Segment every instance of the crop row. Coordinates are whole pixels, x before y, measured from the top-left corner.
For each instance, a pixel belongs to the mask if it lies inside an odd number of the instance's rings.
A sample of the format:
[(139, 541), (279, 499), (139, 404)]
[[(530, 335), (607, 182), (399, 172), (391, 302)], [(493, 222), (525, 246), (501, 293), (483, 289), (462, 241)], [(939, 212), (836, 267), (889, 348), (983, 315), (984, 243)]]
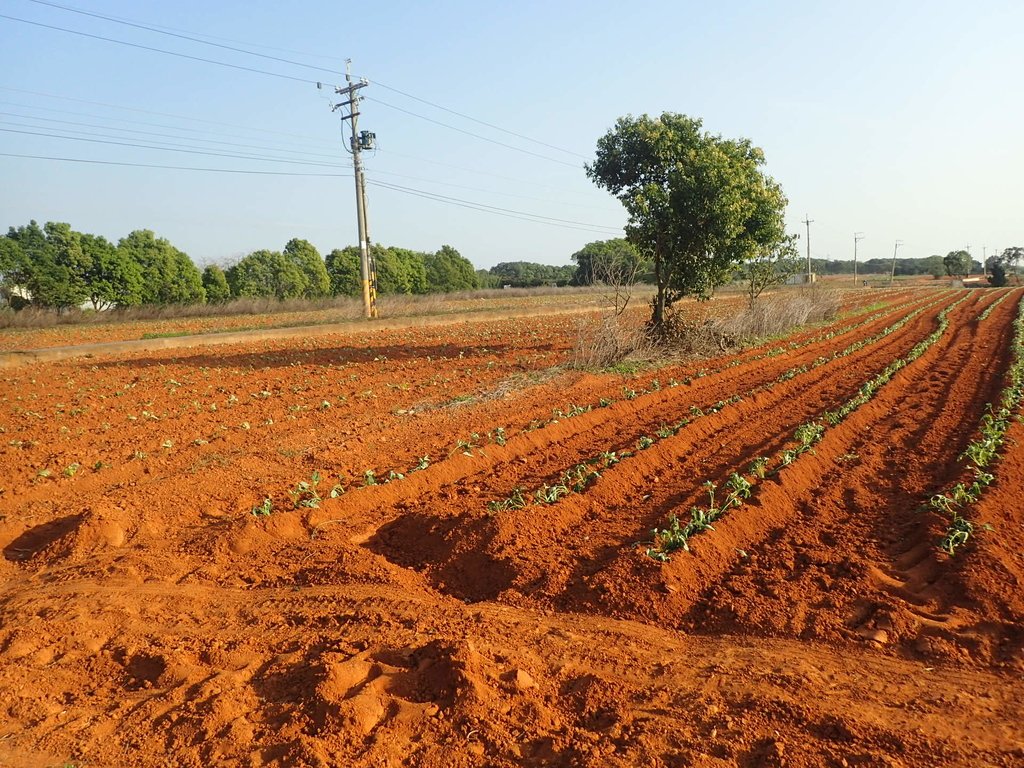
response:
[[(798, 376), (853, 354), (883, 339), (899, 330), (935, 303), (929, 302), (875, 334), (858, 340), (828, 356), (822, 356), (807, 364), (792, 367), (768, 383), (753, 388), (742, 394), (735, 394), (727, 400), (721, 400), (704, 409), (692, 405), (688, 416), (675, 423), (662, 425), (653, 435), (642, 435), (632, 447), (616, 446), (567, 469), (549, 483), (544, 483), (530, 493), (517, 486), (506, 499), (489, 502), (487, 508), (492, 513), (525, 507), (529, 504), (552, 504), (562, 497), (582, 491), (599, 478), (601, 471), (634, 454), (650, 448), (658, 441), (671, 438), (696, 421), (740, 402), (745, 398), (771, 390), (775, 385), (794, 379)], [(787, 452), (783, 455), (788, 463), (796, 457)]]
[(684, 524), (675, 513), (669, 516), (666, 528), (652, 530), (653, 543), (645, 549), (647, 556), (667, 562), (672, 552), (680, 550), (689, 551), (688, 540), (696, 534), (714, 529), (712, 524), (731, 509), (738, 508), (755, 493), (760, 484), (767, 476), (779, 473), (803, 454), (810, 451), (824, 436), (828, 429), (839, 424), (858, 408), (872, 399), (880, 388), (886, 385), (897, 372), (923, 355), (925, 351), (939, 340), (948, 328), (950, 313), (969, 297), (965, 295), (939, 313), (937, 329), (913, 347), (908, 354), (891, 362), (880, 372), (864, 383), (855, 395), (837, 409), (823, 413), (824, 423), (815, 420), (800, 425), (793, 433), (791, 446), (780, 451), (773, 458), (761, 457), (755, 460), (748, 470), (750, 479), (734, 471), (725, 484), (727, 491), (723, 499), (716, 498), (717, 485), (710, 481), (703, 483), (709, 494), (708, 507), (693, 506), (689, 512), (689, 520)]
[[(639, 389), (628, 386), (623, 387), (621, 398), (611, 397), (602, 397), (595, 402), (585, 404), (567, 403), (564, 407), (552, 409), (550, 419), (533, 419), (521, 429), (520, 434), (536, 431), (599, 408), (609, 407), (617, 402), (639, 400), (668, 388), (691, 385), (697, 380), (720, 373), (735, 366), (772, 358), (804, 347), (830, 340), (838, 336), (848, 334), (889, 314), (894, 314), (918, 302), (916, 299), (876, 312), (842, 328), (832, 328), (810, 338), (787, 343), (759, 353), (736, 358), (717, 368), (711, 369), (701, 368), (694, 373), (677, 380), (671, 377), (664, 383), (658, 378), (652, 379), (648, 387)], [(466, 456), (483, 455), (487, 446), (491, 444), (502, 446), (513, 436), (506, 427), (499, 427), (485, 432), (474, 432), (456, 441), (444, 459), (457, 454)], [(363, 475), (372, 475), (379, 478), (378, 482), (386, 482), (390, 479), (401, 479), (412, 470), (394, 469), (386, 472), (365, 471)], [(419, 464), (415, 469), (421, 469), (433, 460), (427, 455), (419, 458)], [(705, 406), (703, 410), (714, 412), (722, 407), (723, 401)], [(926, 308), (943, 299), (942, 295), (923, 304), (921, 308)], [(810, 369), (806, 367), (801, 370), (789, 371), (786, 376), (791, 377)]]
[(998, 461), (1011, 420), (1024, 398), (1024, 299), (1021, 299), (1013, 326), (1013, 338), (1011, 343), (1012, 361), (1007, 374), (1007, 382), (1002, 391), (998, 409), (994, 409), (989, 403), (979, 425), (979, 436), (969, 444), (958, 459), (965, 462), (966, 471), (974, 476), (971, 483), (961, 481), (945, 492), (933, 495), (929, 501), (930, 508), (952, 518), (939, 546), (950, 555), (955, 554), (957, 548), (966, 543), (974, 532), (975, 526), (964, 514), (968, 506), (977, 502), (995, 478), (987, 469)]

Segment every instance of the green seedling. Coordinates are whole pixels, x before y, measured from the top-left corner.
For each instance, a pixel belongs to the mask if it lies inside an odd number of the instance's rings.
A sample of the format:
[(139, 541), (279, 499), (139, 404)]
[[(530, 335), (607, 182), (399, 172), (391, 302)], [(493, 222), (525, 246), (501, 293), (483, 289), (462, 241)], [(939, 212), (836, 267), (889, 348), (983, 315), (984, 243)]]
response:
[(268, 517), (272, 514), (273, 506), (271, 498), (268, 497), (263, 500), (262, 504), (253, 507), (251, 514), (258, 517)]
[(313, 471), (310, 481), (300, 481), (293, 490), (289, 491), (289, 494), (292, 498), (296, 508), (319, 508), (322, 498), (319, 494), (317, 487), (321, 479), (321, 477), (318, 471)]
[(764, 479), (769, 462), (769, 457), (762, 456), (754, 459), (748, 470), (750, 473), (760, 479)]
[(569, 494), (570, 490), (567, 486), (560, 484), (550, 486), (545, 483), (534, 493), (535, 503), (553, 504), (561, 497)]
[(498, 501), (492, 501), (488, 503), (488, 510), (492, 513), (524, 508), (528, 505), (521, 488), (515, 487), (508, 498)]

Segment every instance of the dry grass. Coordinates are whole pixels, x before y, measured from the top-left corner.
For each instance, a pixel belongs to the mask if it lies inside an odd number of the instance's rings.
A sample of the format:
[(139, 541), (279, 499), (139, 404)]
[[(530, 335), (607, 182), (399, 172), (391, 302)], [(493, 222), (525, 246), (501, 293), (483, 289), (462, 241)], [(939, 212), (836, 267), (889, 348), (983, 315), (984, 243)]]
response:
[(666, 320), (665, 343), (672, 351), (682, 354), (704, 356), (724, 353), (760, 340), (781, 335), (795, 328), (834, 318), (841, 304), (841, 296), (838, 291), (813, 287), (782, 291), (762, 296), (752, 305), (747, 305), (735, 312), (722, 316), (709, 309), (695, 318), (691, 309), (685, 314), (673, 311)]
[[(240, 298), (221, 303), (195, 304), (148, 305), (99, 312), (80, 309), (61, 312), (30, 307), (19, 310), (0, 309), (0, 328), (47, 328), (63, 325), (105, 324), (199, 318), (322, 312), (329, 313), (332, 323), (363, 318), (362, 298), (340, 296), (320, 299)], [(492, 289), (421, 295), (384, 295), (377, 298), (380, 314), (392, 317), (433, 314), (455, 311), (458, 305), (470, 302), (541, 297), (598, 297), (605, 290), (603, 286), (586, 287), (555, 287)]]
[(663, 361), (684, 356), (711, 356), (728, 352), (761, 340), (781, 335), (797, 327), (834, 318), (841, 304), (841, 294), (837, 291), (814, 287), (782, 291), (762, 296), (755, 303), (724, 313), (722, 305), (681, 305), (669, 311), (660, 341), (640, 321), (639, 312), (622, 317), (610, 316), (580, 321), (577, 338), (569, 360), (570, 367), (580, 369), (603, 369), (625, 361), (644, 362)]
[(583, 370), (603, 369), (628, 359), (640, 361), (656, 356), (657, 348), (646, 326), (637, 322), (637, 312), (582, 319), (577, 324), (577, 335), (568, 364), (571, 368)]

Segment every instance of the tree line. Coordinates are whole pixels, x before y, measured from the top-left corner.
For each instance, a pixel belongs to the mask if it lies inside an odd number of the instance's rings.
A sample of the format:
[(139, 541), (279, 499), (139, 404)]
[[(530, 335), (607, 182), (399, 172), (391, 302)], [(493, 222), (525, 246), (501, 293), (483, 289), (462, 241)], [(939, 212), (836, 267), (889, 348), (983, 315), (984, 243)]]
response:
[[(353, 246), (333, 250), (323, 256), (308, 240), (293, 238), (280, 250), (257, 249), (226, 268), (212, 264), (200, 270), (188, 255), (149, 229), (136, 230), (114, 243), (99, 235), (78, 232), (65, 222), (31, 223), (9, 228), (6, 237), (0, 237), (0, 302), (16, 309), (25, 306), (64, 310), (90, 305), (95, 310), (148, 305), (215, 303), (243, 297), (259, 297), (319, 299), (334, 296), (357, 296), (361, 294), (359, 249)], [(372, 250), (380, 294), (424, 294), (507, 286), (520, 287), (578, 284), (583, 275), (577, 265), (555, 266), (523, 261), (505, 262), (481, 271), (449, 244), (432, 253), (374, 243)]]
[[(916, 258), (897, 258), (895, 265), (895, 276), (931, 275), (937, 277), (982, 273), (983, 267), (981, 262), (971, 258), (967, 251), (953, 251), (945, 256), (938, 255)], [(853, 260), (823, 259), (811, 258), (812, 269), (816, 274), (823, 275), (852, 274), (854, 269)], [(889, 274), (893, 268), (892, 258), (872, 258), (858, 261), (857, 270), (859, 274)]]

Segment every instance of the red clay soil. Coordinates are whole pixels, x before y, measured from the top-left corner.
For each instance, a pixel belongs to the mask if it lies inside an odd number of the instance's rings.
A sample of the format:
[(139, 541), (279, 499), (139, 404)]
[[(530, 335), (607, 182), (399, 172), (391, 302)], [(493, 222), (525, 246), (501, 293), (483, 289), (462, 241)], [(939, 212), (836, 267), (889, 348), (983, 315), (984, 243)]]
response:
[[(971, 513), (979, 532), (951, 559), (935, 546), (947, 523), (923, 506), (965, 471), (957, 459), (1004, 383), (1019, 290), (978, 319), (1002, 292), (891, 294), (887, 307), (847, 314), (830, 329), (814, 328), (729, 358), (681, 362), (635, 375), (575, 373), (559, 368), (577, 336), (573, 318), (552, 317), (332, 336), (58, 361), (0, 372), (0, 765), (9, 766), (763, 766), (1024, 766), (1024, 596), (1024, 532), (1017, 490), (1024, 479), (1024, 432), (1014, 423), (993, 487)], [(718, 481), (785, 446), (796, 426), (842, 404), (873, 376), (936, 329), (939, 311), (963, 297), (940, 340), (801, 457), (664, 564), (634, 545), (702, 499), (704, 480)], [(534, 488), (604, 451), (633, 451), (583, 490), (549, 503), (493, 512), (486, 503)], [(902, 328), (840, 358), (831, 355), (909, 316)], [(685, 417), (691, 422), (640, 451), (636, 442)], [(254, 515), (269, 498), (270, 516)]]

